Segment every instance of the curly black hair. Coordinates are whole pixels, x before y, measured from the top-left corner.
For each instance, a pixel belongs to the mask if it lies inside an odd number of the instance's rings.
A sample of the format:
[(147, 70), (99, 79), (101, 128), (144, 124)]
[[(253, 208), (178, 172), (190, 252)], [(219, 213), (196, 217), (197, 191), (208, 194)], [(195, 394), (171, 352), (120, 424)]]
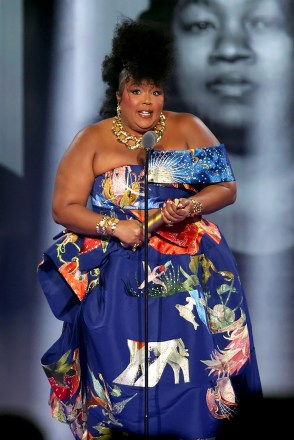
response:
[(152, 82), (158, 85), (163, 85), (167, 79), (171, 69), (173, 61), (172, 36), (162, 28), (159, 24), (138, 22), (128, 18), (123, 18), (121, 22), (116, 25), (112, 42), (112, 49), (110, 54), (106, 55), (102, 64), (102, 79), (107, 84), (105, 100), (100, 111), (100, 115), (104, 117), (110, 117), (115, 115), (117, 102), (116, 101), (116, 93), (119, 88), (119, 75), (125, 68), (130, 77), (139, 82), (144, 79)]

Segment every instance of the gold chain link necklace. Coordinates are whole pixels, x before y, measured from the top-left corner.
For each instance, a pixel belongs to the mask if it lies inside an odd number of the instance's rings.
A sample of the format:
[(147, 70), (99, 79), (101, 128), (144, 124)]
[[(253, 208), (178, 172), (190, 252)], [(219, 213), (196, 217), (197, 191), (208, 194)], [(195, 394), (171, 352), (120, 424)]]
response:
[[(123, 143), (128, 149), (134, 150), (139, 149), (143, 149), (142, 142), (142, 136), (144, 135), (138, 136), (132, 135), (126, 132), (122, 124), (120, 116), (115, 116), (113, 120), (112, 127), (112, 131), (119, 142)], [(165, 116), (161, 112), (160, 119), (156, 125), (154, 130), (157, 136), (157, 143), (161, 139), (163, 134), (165, 130)]]

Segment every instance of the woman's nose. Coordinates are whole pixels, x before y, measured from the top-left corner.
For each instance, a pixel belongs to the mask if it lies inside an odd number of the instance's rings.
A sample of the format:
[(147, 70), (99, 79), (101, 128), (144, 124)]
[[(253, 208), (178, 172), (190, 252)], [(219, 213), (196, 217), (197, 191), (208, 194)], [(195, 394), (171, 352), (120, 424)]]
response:
[(210, 62), (215, 63), (221, 61), (230, 62), (234, 62), (242, 60), (253, 60), (253, 52), (251, 48), (247, 37), (245, 33), (240, 28), (236, 31), (232, 32), (225, 30), (216, 37), (214, 47), (210, 55)]
[(148, 94), (145, 94), (143, 98), (143, 102), (148, 105), (150, 105), (152, 101), (151, 98), (152, 97)]

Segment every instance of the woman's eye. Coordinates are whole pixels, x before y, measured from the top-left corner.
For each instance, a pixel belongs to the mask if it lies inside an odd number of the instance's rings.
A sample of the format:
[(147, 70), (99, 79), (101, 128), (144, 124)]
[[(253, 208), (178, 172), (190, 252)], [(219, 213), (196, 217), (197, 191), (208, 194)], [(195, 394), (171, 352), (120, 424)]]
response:
[(182, 29), (187, 32), (196, 33), (198, 33), (215, 29), (216, 28), (215, 24), (209, 21), (194, 21), (196, 22), (186, 23), (182, 23)]
[(163, 93), (161, 91), (157, 90), (152, 93), (154, 94), (152, 95), (159, 96)]
[(256, 17), (249, 20), (248, 21), (247, 26), (251, 29), (259, 31), (266, 30), (272, 28), (274, 28), (278, 26), (277, 20), (276, 20), (273, 18), (269, 18), (263, 17), (265, 18), (260, 18)]
[(140, 93), (140, 90), (138, 89), (135, 89), (131, 90), (131, 93), (137, 95), (141, 94)]

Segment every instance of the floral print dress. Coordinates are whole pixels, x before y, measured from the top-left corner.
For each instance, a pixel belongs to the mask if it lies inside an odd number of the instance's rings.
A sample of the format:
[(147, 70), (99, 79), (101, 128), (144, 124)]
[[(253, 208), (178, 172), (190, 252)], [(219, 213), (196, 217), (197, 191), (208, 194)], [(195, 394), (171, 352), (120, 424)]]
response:
[[(38, 267), (39, 280), (50, 307), (56, 318), (64, 322), (61, 336), (43, 355), (41, 362), (50, 384), (50, 403), (52, 416), (69, 425), (76, 440), (110, 439), (114, 433), (139, 438), (148, 432), (149, 436), (190, 440), (217, 437), (224, 424), (229, 425), (238, 412), (241, 403), (252, 396), (261, 396), (261, 388), (249, 313), (234, 257), (218, 227), (203, 217), (197, 221), (192, 218), (171, 227), (164, 226), (152, 234), (149, 240), (147, 254), (144, 246), (134, 251), (123, 247), (117, 238), (107, 236), (87, 237), (64, 230), (46, 252)], [(148, 193), (148, 209), (161, 207), (168, 198), (188, 197), (200, 190), (202, 184), (235, 180), (224, 144), (191, 150), (150, 151)], [(138, 211), (144, 209), (144, 166), (129, 165), (114, 169), (96, 177), (91, 194), (93, 211), (124, 219), (138, 218)]]

